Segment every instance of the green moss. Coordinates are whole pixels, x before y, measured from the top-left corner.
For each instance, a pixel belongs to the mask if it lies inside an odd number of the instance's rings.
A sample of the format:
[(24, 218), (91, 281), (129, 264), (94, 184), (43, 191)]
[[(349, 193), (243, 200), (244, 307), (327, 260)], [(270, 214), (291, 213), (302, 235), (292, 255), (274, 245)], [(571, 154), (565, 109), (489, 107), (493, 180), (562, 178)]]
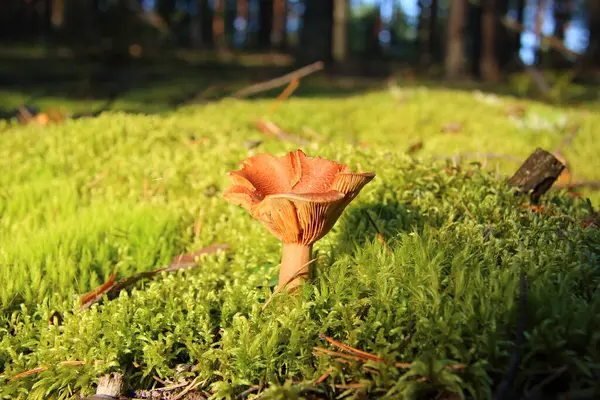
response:
[[(599, 285), (600, 232), (580, 222), (590, 214), (585, 202), (556, 192), (545, 196), (545, 205), (557, 215), (528, 212), (498, 176), (491, 160), (485, 170), (465, 163), (462, 172), (447, 171), (445, 163), (414, 159), (402, 154), (411, 141), (424, 140), (423, 156), (461, 151), (505, 152), (524, 157), (539, 145), (552, 150), (560, 141), (564, 132), (517, 128), (506, 118), (502, 107), (477, 101), (472, 94), (423, 88), (408, 92), (410, 98), (400, 103), (388, 90), (342, 99), (293, 99), (282, 104), (270, 118), (288, 131), (302, 134), (305, 124), (326, 139), (303, 147), (307, 154), (328, 157), (377, 175), (345, 212), (330, 234), (316, 244), (316, 278), (297, 299), (280, 294), (262, 311), (272, 292), (271, 282), (280, 259), (280, 243), (243, 210), (221, 200), (220, 193), (228, 184), (225, 174), (253, 152), (282, 153), (297, 146), (270, 139), (249, 152), (243, 141), (263, 138), (252, 122), (267, 112), (271, 102), (226, 100), (162, 115), (138, 116), (115, 113), (45, 128), (10, 126), (0, 132), (0, 309), (0, 393), (8, 398), (74, 398), (81, 393), (92, 393), (98, 377), (109, 371), (123, 371), (129, 388), (142, 389), (157, 385), (152, 376), (175, 381), (178, 377), (196, 377), (202, 388), (225, 398), (260, 384), (267, 398), (286, 398), (314, 391), (333, 398), (335, 385), (360, 382), (371, 396), (431, 398), (441, 392), (486, 399), (506, 373), (515, 342), (520, 272), (525, 272), (528, 284), (527, 334), (516, 385), (520, 391), (540, 382), (527, 371), (568, 367), (569, 373), (550, 388), (561, 391), (594, 387), (599, 373), (600, 305)], [(204, 257), (196, 269), (166, 274), (122, 292), (118, 297), (80, 312), (77, 296), (104, 282), (113, 270), (121, 277), (163, 266), (178, 253), (217, 243), (228, 243), (230, 251)], [(564, 151), (577, 177), (598, 180), (597, 146), (591, 133), (599, 117), (530, 103), (529, 109), (542, 115), (561, 113), (582, 126), (571, 147)], [(320, 333), (393, 362), (413, 362), (410, 370), (369, 362), (370, 371), (313, 353), (313, 346), (328, 347)], [(439, 132), (441, 123), (464, 122), (464, 129), (455, 136)], [(15, 374), (43, 365), (47, 370), (11, 381)], [(389, 252), (379, 242), (368, 213), (388, 241)], [(77, 366), (60, 364), (65, 360), (104, 361)], [(332, 367), (331, 376), (315, 388), (312, 382)], [(64, 319), (58, 327), (47, 322), (56, 310)], [(518, 164), (505, 161), (499, 171), (512, 172)], [(465, 363), (467, 368), (455, 370), (444, 368), (446, 364)], [(198, 234), (193, 233), (195, 220), (201, 222)], [(196, 366), (181, 373), (180, 364)], [(192, 146), (190, 137), (206, 139)]]

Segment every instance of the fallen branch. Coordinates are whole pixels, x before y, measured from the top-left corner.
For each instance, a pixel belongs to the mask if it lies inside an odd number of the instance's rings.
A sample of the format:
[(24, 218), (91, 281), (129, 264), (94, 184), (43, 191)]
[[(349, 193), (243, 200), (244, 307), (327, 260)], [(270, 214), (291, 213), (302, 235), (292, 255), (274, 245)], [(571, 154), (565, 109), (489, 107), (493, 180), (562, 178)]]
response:
[(517, 325), (516, 347), (510, 362), (508, 371), (504, 380), (500, 384), (494, 395), (494, 400), (502, 400), (512, 398), (510, 395), (518, 370), (524, 339), (524, 335), (526, 323), (527, 311), (527, 283), (525, 273), (521, 270), (520, 277), (520, 289), (519, 312), (519, 317)]
[(163, 272), (171, 272), (196, 266), (195, 257), (205, 254), (213, 254), (219, 251), (228, 249), (227, 244), (217, 244), (193, 252), (188, 254), (178, 256), (173, 259), (169, 266), (150, 271), (146, 271), (138, 273), (115, 282), (116, 274), (112, 274), (108, 281), (96, 289), (82, 296), (80, 309), (84, 310), (88, 308), (93, 304), (101, 299), (104, 294), (115, 295), (123, 289), (132, 285), (142, 279), (147, 278), (151, 278)]
[(299, 79), (295, 78), (289, 83), (289, 84), (275, 100), (270, 107), (270, 112), (272, 113), (280, 103), (290, 97), (293, 92), (298, 88), (299, 84)]
[(282, 86), (291, 82), (296, 79), (299, 79), (318, 71), (324, 68), (324, 62), (318, 61), (285, 75), (265, 82), (255, 84), (234, 93), (231, 97), (240, 98), (249, 96), (257, 93), (267, 91)]

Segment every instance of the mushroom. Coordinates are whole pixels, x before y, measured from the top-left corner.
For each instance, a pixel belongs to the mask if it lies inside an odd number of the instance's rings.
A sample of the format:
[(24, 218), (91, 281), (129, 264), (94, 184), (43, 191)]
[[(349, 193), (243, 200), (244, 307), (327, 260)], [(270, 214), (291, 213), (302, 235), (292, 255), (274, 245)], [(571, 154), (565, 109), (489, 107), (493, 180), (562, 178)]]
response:
[(286, 286), (289, 291), (296, 289), (309, 277), (312, 248), (314, 243), (327, 234), (337, 221), (345, 208), (358, 194), (363, 187), (374, 178), (375, 173), (351, 173), (348, 166), (318, 157), (309, 157), (299, 148), (279, 158), (270, 154), (262, 154), (251, 157), (242, 162), (239, 170), (227, 173), (233, 184), (223, 192), (223, 197), (228, 201), (241, 206), (278, 238), (283, 243), (282, 261), (280, 266), (278, 292)]

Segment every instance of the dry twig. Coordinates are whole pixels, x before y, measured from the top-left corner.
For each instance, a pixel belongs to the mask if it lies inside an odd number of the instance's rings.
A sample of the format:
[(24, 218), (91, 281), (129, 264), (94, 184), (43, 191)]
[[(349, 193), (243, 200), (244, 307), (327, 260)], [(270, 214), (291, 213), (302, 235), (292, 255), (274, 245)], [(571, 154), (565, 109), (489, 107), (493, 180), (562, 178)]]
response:
[(318, 61), (283, 76), (264, 82), (255, 84), (234, 93), (232, 96), (238, 98), (243, 98), (258, 93), (270, 90), (284, 85), (296, 79), (299, 79), (320, 70), (324, 68), (324, 62)]

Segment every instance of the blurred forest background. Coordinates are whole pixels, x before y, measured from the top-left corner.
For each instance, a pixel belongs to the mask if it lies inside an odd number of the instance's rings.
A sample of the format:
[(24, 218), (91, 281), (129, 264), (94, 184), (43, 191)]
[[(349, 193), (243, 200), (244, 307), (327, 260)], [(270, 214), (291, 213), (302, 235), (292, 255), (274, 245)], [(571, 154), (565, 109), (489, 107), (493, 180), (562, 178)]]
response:
[[(565, 81), (597, 83), (600, 75), (600, 0), (245, 0), (4, 0), (0, 17), (0, 86), (30, 85), (68, 79), (77, 73), (79, 93), (89, 96), (109, 86), (102, 83), (117, 81), (121, 67), (177, 60), (189, 65), (234, 64), (248, 68), (263, 64), (279, 66), (304, 65), (318, 60), (326, 63), (330, 70), (370, 76), (388, 75), (400, 67), (408, 67), (411, 74), (440, 78), (468, 78), (496, 84), (514, 72), (526, 73), (542, 93), (552, 90), (540, 70), (566, 71)], [(130, 72), (115, 87), (133, 79)], [(47, 60), (71, 60), (53, 66)], [(184, 70), (170, 69), (171, 78)], [(217, 69), (216, 73), (225, 76), (225, 70)], [(81, 61), (76, 67), (72, 59)]]

